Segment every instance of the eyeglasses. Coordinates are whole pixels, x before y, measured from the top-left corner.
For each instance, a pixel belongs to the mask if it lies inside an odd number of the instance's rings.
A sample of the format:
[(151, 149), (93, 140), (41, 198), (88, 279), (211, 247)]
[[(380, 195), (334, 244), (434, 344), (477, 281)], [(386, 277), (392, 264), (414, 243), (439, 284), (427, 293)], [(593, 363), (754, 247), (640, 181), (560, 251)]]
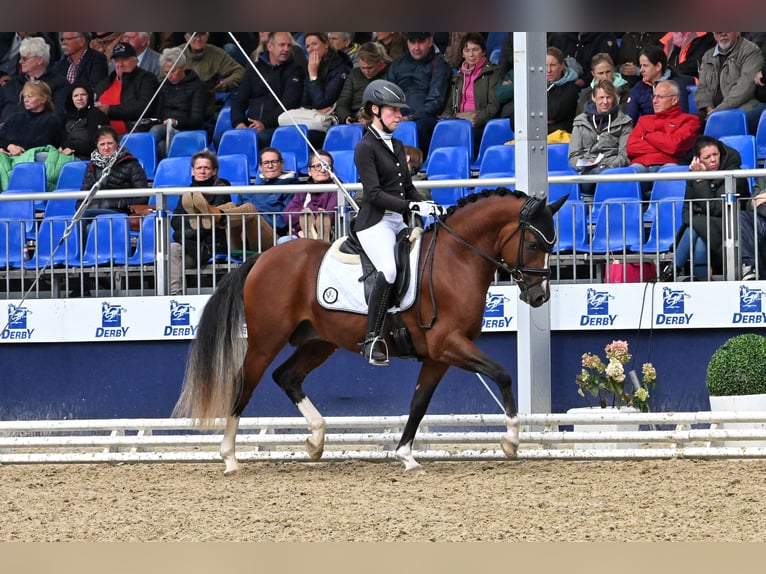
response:
[(270, 165), (277, 165), (283, 162), (281, 161), (283, 160), (275, 159), (273, 160), (263, 160), (261, 161), (261, 165), (269, 166)]
[(322, 171), (327, 171), (327, 170), (324, 165), (320, 164), (310, 164), (309, 167), (311, 169)]
[(677, 96), (673, 94), (667, 95), (657, 94), (653, 94), (652, 99), (657, 99), (666, 98), (677, 97)]
[(64, 37), (62, 36), (60, 39), (61, 42), (69, 42), (77, 39), (81, 37), (82, 36), (78, 36)]

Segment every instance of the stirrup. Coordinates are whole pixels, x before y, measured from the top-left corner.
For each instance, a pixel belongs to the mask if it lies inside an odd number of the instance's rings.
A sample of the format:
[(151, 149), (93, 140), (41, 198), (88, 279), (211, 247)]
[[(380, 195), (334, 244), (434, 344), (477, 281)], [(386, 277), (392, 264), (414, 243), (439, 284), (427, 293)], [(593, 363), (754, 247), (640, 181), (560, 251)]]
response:
[[(388, 351), (386, 342), (384, 338), (376, 336), (365, 340), (362, 344), (361, 354), (367, 359), (370, 364), (377, 366), (384, 366), (388, 365)], [(380, 351), (377, 346), (378, 343), (382, 344), (384, 351)]]

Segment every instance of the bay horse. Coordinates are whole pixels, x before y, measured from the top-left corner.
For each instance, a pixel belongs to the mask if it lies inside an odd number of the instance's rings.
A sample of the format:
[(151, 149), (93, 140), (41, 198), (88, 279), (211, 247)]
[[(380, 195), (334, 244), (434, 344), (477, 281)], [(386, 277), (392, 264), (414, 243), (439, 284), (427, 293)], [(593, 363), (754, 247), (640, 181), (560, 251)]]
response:
[[(236, 473), (239, 467), (235, 454), (235, 440), (240, 417), (267, 368), (288, 343), (295, 349), (291, 356), (273, 371), (273, 378), (307, 420), (310, 435), (304, 445), (312, 460), (320, 460), (324, 448), (325, 420), (302, 390), (304, 378), (340, 348), (358, 353), (367, 323), (367, 315), (323, 309), (316, 300), (316, 284), (319, 265), (329, 246), (325, 241), (298, 239), (276, 246), (248, 260), (221, 280), (204, 308), (189, 353), (184, 383), (172, 416), (191, 417), (200, 426), (211, 426), (218, 417), (227, 417), (220, 451), (227, 476)], [(520, 299), (535, 308), (549, 300), (549, 256), (555, 242), (553, 216), (567, 197), (549, 205), (522, 192), (499, 188), (463, 197), (423, 233), (417, 274), (418, 288), (415, 304), (400, 314), (421, 365), (408, 418), (395, 454), (408, 471), (423, 471), (411, 452), (414, 437), (439, 382), (451, 365), (491, 377), (501, 392), (507, 429), (500, 440), (506, 457), (515, 458), (519, 442), (519, 425), (511, 375), (473, 343), (481, 332), (487, 292), (497, 267), (509, 273), (520, 289)], [(242, 335), (243, 317), (247, 328), (247, 340)]]

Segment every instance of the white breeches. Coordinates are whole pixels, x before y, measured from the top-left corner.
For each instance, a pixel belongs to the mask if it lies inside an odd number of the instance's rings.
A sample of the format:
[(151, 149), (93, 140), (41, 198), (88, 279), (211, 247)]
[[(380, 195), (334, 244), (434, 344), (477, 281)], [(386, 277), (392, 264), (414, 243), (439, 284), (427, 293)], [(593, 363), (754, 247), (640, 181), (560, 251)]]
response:
[(397, 233), (407, 227), (401, 214), (393, 212), (386, 211), (381, 221), (369, 228), (357, 232), (357, 236), (364, 250), (378, 271), (383, 273), (388, 283), (393, 283), (396, 278), (396, 269), (394, 253), (394, 249)]

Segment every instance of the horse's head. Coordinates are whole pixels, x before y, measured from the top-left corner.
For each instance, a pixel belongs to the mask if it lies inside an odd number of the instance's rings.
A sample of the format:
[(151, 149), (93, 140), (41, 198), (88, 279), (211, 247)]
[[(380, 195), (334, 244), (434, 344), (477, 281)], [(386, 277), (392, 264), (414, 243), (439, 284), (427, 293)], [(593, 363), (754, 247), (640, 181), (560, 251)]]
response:
[[(511, 267), (511, 276), (520, 288), (520, 299), (533, 307), (538, 307), (548, 301), (550, 294), (549, 280), (550, 276), (549, 257), (555, 244), (556, 238), (553, 217), (566, 200), (566, 196), (549, 205), (543, 200), (535, 197), (527, 197), (519, 212), (517, 229), (502, 243), (501, 256), (506, 262), (516, 261)], [(516, 258), (504, 252), (512, 248), (516, 246)]]

